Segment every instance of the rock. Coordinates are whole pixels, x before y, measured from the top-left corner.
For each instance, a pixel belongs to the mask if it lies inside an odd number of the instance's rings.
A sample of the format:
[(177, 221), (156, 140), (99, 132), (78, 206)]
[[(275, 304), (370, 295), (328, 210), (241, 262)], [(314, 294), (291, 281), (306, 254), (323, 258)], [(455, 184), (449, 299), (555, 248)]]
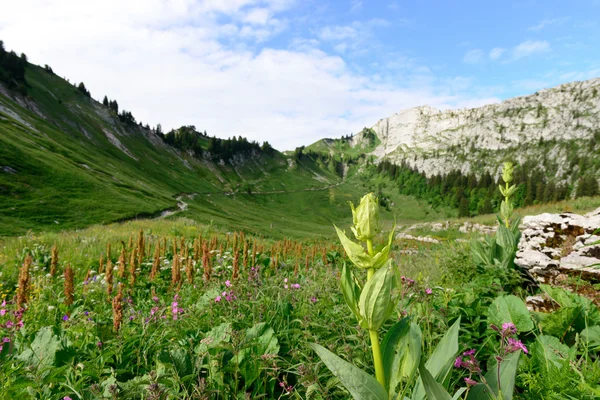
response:
[(496, 232), (497, 226), (490, 226), (484, 225), (477, 223), (473, 223), (466, 221), (463, 225), (458, 228), (461, 233), (472, 233), (474, 232), (486, 235), (493, 234)]
[(542, 294), (544, 295), (528, 296), (526, 299), (526, 304), (529, 311), (544, 312), (551, 312), (557, 308), (557, 304), (550, 299), (546, 294)]
[(551, 214), (547, 213), (535, 216), (524, 216), (521, 227), (522, 235), (514, 263), (526, 270), (539, 281), (546, 283), (553, 283), (559, 274), (575, 275), (590, 281), (600, 281), (600, 249), (600, 236), (593, 234), (600, 226), (600, 207), (592, 212), (585, 215), (580, 215), (571, 213)]
[(429, 243), (434, 243), (439, 245), (440, 241), (434, 238), (429, 237), (425, 236), (415, 236), (408, 234), (402, 233), (400, 233), (396, 235), (396, 239), (399, 240), (411, 240)]

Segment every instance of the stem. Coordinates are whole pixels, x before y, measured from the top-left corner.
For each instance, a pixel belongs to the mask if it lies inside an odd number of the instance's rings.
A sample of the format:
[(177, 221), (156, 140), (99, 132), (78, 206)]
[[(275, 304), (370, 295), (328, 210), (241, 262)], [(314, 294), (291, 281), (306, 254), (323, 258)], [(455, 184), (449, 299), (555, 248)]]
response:
[(379, 341), (379, 336), (377, 331), (373, 330), (369, 330), (370, 337), (373, 356), (375, 369), (376, 378), (379, 383), (385, 388), (385, 379), (383, 363)]
[[(510, 226), (509, 221), (509, 217), (507, 214), (505, 217), (505, 224), (508, 229)], [(509, 185), (509, 183), (507, 182), (505, 183), (506, 193), (508, 193)], [(505, 196), (505, 201), (508, 207), (509, 203), (509, 197), (507, 196)]]
[[(385, 377), (382, 357), (380, 345), (379, 340), (379, 336), (378, 331), (374, 330), (369, 330), (369, 334), (370, 338), (374, 364), (376, 377), (377, 381), (382, 385), (382, 387), (386, 388), (385, 381)], [(374, 254), (373, 244), (372, 239), (367, 239), (367, 250), (371, 258)], [(367, 282), (371, 279), (374, 274), (375, 270), (374, 268), (369, 268), (367, 271)]]

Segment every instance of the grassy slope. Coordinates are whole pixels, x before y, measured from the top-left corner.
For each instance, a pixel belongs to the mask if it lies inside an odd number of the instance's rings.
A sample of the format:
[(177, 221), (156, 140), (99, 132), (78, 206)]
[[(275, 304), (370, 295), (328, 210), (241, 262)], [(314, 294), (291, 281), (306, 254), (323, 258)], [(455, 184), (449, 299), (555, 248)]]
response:
[[(277, 237), (289, 236), (302, 237), (332, 235), (331, 224), (349, 225), (348, 201), (357, 202), (363, 194), (383, 186), (384, 192), (396, 206), (382, 214), (389, 226), (393, 220), (412, 222), (441, 218), (449, 213), (445, 210), (434, 212), (426, 203), (398, 194), (390, 183), (352, 168), (344, 181), (325, 167), (307, 158), (290, 165), (286, 156), (278, 152), (270, 156), (250, 157), (232, 166), (196, 159), (167, 147), (159, 138), (137, 126), (127, 127), (105, 107), (82, 94), (68, 82), (31, 64), (27, 70), (29, 99), (0, 95), (0, 168), (9, 167), (17, 173), (0, 171), (0, 236), (20, 235), (30, 230), (36, 232), (83, 228), (95, 224), (157, 215), (160, 211), (177, 206), (176, 197), (182, 193), (196, 193), (194, 199), (185, 200), (190, 207), (171, 218), (184, 217), (215, 226), (222, 230), (243, 229), (256, 234)], [(112, 144), (106, 132), (117, 138), (129, 154)], [(363, 151), (339, 147), (338, 153)]]
[[(309, 162), (302, 163), (289, 172), (286, 157), (277, 152), (271, 157), (255, 157), (233, 167), (199, 161), (165, 147), (158, 138), (138, 127), (124, 127), (116, 116), (98, 103), (82, 94), (66, 81), (35, 66), (30, 66), (27, 70), (30, 97), (27, 103), (22, 99), (0, 95), (0, 105), (10, 112), (0, 112), (0, 167), (9, 167), (17, 172), (0, 172), (0, 231), (2, 235), (22, 234), (29, 229), (37, 231), (79, 228), (96, 223), (150, 215), (176, 205), (175, 197), (180, 193), (218, 193), (242, 190), (248, 183), (254, 192), (286, 190), (290, 191), (323, 187), (340, 181), (339, 177)], [(104, 131), (110, 131), (129, 151), (130, 156), (112, 144)], [(190, 207), (199, 214), (205, 213), (201, 207)]]

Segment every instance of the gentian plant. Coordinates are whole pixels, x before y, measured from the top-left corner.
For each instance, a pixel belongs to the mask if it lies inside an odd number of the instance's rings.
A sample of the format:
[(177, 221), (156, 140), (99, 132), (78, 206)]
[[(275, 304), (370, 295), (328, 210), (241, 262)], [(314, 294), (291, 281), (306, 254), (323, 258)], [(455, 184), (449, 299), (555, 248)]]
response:
[[(371, 192), (362, 198), (357, 208), (352, 205), (353, 222), (352, 231), (356, 240), (352, 240), (341, 230), (336, 227), (336, 231), (348, 257), (353, 264), (354, 269), (344, 263), (341, 275), (341, 288), (344, 299), (362, 329), (367, 329), (370, 339), (375, 377), (340, 358), (328, 350), (317, 344), (310, 345), (335, 376), (339, 378), (354, 399), (403, 399), (410, 388), (414, 387), (412, 399), (417, 400), (425, 399), (425, 390), (419, 378), (415, 386), (414, 379), (421, 360), (421, 349), (422, 335), (419, 326), (407, 317), (400, 320), (389, 329), (381, 342), (380, 335), (382, 328), (396, 309), (397, 303), (395, 293), (399, 291), (401, 284), (400, 270), (390, 259), (394, 231), (390, 232), (385, 243), (379, 246), (374, 246), (374, 240), (381, 232), (378, 200)], [(458, 336), (459, 320), (457, 320), (442, 339), (427, 363), (423, 365), (438, 380), (443, 381), (448, 376), (458, 351)], [(361, 281), (359, 271), (366, 270), (366, 281)]]
[[(513, 390), (520, 343), (512, 337), (514, 325), (503, 327), (501, 351), (496, 359), (498, 367), (484, 376), (473, 356), (474, 352), (470, 351), (464, 353), (465, 358), (459, 358), (458, 337), (460, 318), (456, 320), (441, 339), (426, 362), (422, 359), (422, 334), (418, 325), (406, 317), (395, 323), (386, 333), (380, 342), (381, 329), (397, 308), (396, 293), (400, 292), (403, 278), (398, 267), (390, 258), (394, 231), (390, 232), (386, 242), (379, 246), (374, 245), (374, 240), (381, 230), (378, 201), (374, 194), (370, 193), (363, 197), (357, 207), (351, 204), (353, 216), (352, 230), (356, 241), (351, 239), (341, 230), (336, 227), (337, 234), (348, 257), (355, 268), (351, 268), (344, 262), (341, 275), (341, 291), (346, 302), (361, 328), (369, 331), (375, 377), (344, 360), (325, 348), (315, 343), (310, 345), (329, 369), (343, 384), (355, 400), (425, 400), (451, 400), (460, 398), (463, 394), (469, 399), (511, 399)], [(466, 382), (469, 387), (463, 387), (452, 396), (445, 389), (453, 366), (471, 368), (480, 382), (475, 381), (470, 375)], [(358, 270), (366, 270), (366, 281), (362, 282)], [(504, 378), (510, 382), (502, 385)], [(500, 386), (506, 391), (500, 393)]]

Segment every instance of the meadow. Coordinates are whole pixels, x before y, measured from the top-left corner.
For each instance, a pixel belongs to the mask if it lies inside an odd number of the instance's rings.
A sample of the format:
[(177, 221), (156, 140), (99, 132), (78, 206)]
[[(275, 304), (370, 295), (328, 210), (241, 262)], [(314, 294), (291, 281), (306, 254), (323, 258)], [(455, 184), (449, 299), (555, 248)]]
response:
[[(392, 240), (380, 228), (367, 247), (392, 259), (376, 272), (356, 267), (347, 242), (339, 243), (331, 226), (331, 236), (278, 239), (225, 230), (183, 218), (148, 220), (92, 227), (82, 230), (4, 238), (2, 245), (2, 305), (0, 309), (0, 390), (3, 398), (60, 399), (334, 399), (358, 398), (441, 399), (599, 399), (600, 311), (590, 300), (560, 288), (525, 286), (515, 269), (479, 262), (469, 244), (449, 240), (439, 245)], [(347, 289), (351, 284), (354, 295), (373, 287), (368, 282), (386, 270), (388, 291), (379, 290), (373, 298), (390, 302), (383, 310), (365, 318), (362, 295), (359, 312)], [(555, 309), (541, 313), (527, 310), (523, 299), (531, 293), (546, 293), (554, 300)], [(386, 376), (379, 376), (372, 336), (370, 331), (379, 330)], [(356, 217), (339, 228), (352, 224), (365, 239)], [(376, 388), (364, 395), (362, 388)]]

